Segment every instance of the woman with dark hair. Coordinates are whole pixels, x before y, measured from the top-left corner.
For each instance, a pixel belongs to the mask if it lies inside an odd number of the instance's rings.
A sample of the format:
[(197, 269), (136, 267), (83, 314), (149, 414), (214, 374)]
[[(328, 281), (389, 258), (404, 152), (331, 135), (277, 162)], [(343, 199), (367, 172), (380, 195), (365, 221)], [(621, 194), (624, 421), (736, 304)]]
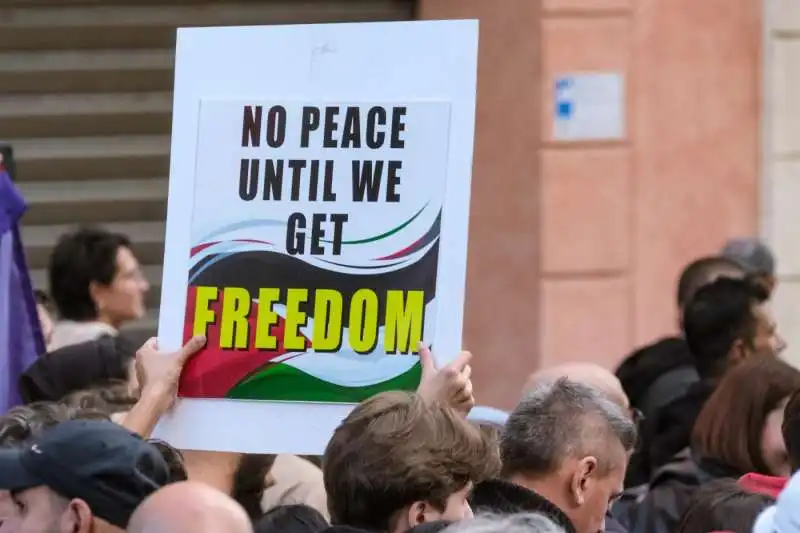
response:
[(775, 357), (754, 355), (727, 372), (703, 407), (693, 429), (691, 446), (675, 456), (673, 460), (656, 471), (649, 484), (626, 491), (613, 510), (613, 515), (625, 525), (630, 533), (673, 533), (684, 511), (689, 507), (698, 486), (716, 479), (726, 478), (735, 480), (750, 472), (775, 476), (789, 475), (790, 468), (781, 430), (784, 408), (790, 395), (800, 387), (800, 371)]
[(63, 235), (58, 240), (51, 254), (48, 269), (50, 292), (58, 311), (59, 321), (55, 324), (48, 349), (52, 350), (94, 339), (102, 335), (117, 335), (120, 327), (126, 323), (143, 317), (146, 311), (145, 297), (149, 289), (149, 285), (133, 252), (131, 242), (127, 236), (99, 228), (85, 227)]
[(750, 533), (757, 516), (766, 508), (774, 503), (774, 499), (766, 495), (752, 493), (743, 489), (734, 481), (730, 479), (720, 479), (711, 482), (699, 488), (691, 504), (682, 517), (676, 533), (709, 533), (715, 531), (722, 531), (736, 533)]

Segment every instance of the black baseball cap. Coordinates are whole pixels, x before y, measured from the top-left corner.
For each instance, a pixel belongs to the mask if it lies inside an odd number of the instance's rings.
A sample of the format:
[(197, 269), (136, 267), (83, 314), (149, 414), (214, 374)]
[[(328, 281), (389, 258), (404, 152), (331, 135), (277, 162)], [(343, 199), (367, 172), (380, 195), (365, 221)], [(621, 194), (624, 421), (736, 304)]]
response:
[(64, 497), (84, 500), (94, 515), (124, 530), (135, 508), (151, 494), (169, 482), (168, 466), (157, 449), (137, 435), (112, 422), (100, 420), (73, 420), (61, 423), (48, 430), (23, 448), (0, 451), (0, 490), (19, 491), (41, 486), (45, 486)]

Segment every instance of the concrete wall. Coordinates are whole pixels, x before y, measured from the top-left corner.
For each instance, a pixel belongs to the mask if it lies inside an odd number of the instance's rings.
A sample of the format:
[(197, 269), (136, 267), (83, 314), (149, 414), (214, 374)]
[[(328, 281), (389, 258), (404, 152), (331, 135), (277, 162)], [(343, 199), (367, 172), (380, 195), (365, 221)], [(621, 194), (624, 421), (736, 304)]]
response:
[(763, 228), (765, 237), (770, 241), (777, 256), (780, 283), (774, 302), (774, 311), (780, 327), (789, 344), (786, 357), (795, 364), (800, 364), (800, 3), (792, 0), (765, 0), (766, 16), (766, 52), (765, 56), (766, 90), (764, 121), (765, 150), (764, 155), (764, 211)]
[[(759, 218), (760, 116), (762, 21), (760, 0), (472, 0), (421, 0), (418, 5), (419, 18), (480, 18), (481, 26), (477, 122), (466, 314), (465, 345), (476, 354), (475, 379), (479, 402), (508, 407), (514, 403), (527, 373), (540, 366), (568, 360), (594, 360), (612, 367), (635, 345), (675, 330), (674, 287), (679, 268), (694, 257), (717, 250), (727, 236), (757, 234)], [(561, 73), (599, 70), (621, 71), (626, 77), (627, 136), (620, 142), (560, 143), (552, 139), (553, 80)]]

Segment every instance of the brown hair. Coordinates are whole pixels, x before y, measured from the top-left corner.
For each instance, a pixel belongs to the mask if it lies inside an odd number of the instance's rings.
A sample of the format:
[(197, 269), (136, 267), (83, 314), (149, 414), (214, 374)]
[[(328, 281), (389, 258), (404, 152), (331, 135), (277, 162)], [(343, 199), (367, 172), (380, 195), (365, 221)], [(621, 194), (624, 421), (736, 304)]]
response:
[(110, 381), (105, 384), (71, 393), (62, 400), (63, 403), (72, 407), (86, 409), (93, 409), (101, 411), (109, 415), (129, 411), (136, 404), (137, 398), (129, 391), (129, 387), (126, 382), (118, 381)]
[(692, 450), (700, 456), (719, 461), (744, 473), (755, 472), (767, 475), (772, 475), (762, 457), (761, 441), (762, 431), (769, 413), (776, 409), (792, 392), (800, 387), (800, 371), (779, 359), (765, 356), (757, 356), (747, 360), (728, 371), (702, 409), (694, 426), (692, 437)]
[(418, 501), (426, 501), (444, 511), (448, 497), (467, 486), (471, 482), (476, 483), (498, 472), (499, 458), (493, 443), (477, 428), (452, 409), (436, 403), (428, 403), (415, 393), (385, 392), (360, 403), (336, 430), (326, 449), (323, 461), (324, 481), (332, 523), (374, 531), (388, 531), (397, 511)]

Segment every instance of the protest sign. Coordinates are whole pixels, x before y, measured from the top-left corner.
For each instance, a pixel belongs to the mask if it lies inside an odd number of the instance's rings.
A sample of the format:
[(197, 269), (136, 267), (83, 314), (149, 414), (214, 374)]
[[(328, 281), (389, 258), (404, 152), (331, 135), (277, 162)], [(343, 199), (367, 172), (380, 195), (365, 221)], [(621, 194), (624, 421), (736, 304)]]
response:
[(357, 402), (384, 390), (414, 390), (420, 381), (419, 342), (432, 343), (441, 364), (459, 353), (461, 340), (474, 112), (477, 26), (472, 20), (431, 22), (183, 29), (178, 34), (169, 204), (159, 337), (162, 347), (174, 348), (194, 334), (206, 334), (209, 345), (189, 363), (182, 378), (178, 408), (158, 426), (157, 434), (180, 448), (269, 453), (321, 453), (335, 426)]

